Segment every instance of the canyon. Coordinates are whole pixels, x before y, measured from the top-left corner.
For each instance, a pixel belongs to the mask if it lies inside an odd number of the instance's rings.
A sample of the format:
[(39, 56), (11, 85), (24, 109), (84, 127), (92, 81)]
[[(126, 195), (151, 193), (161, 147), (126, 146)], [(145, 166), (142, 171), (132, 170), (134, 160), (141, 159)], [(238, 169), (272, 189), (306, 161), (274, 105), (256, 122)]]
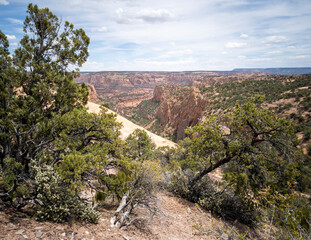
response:
[(80, 77), (76, 78), (75, 81), (81, 83), (86, 83), (94, 86), (98, 95), (99, 100), (102, 102), (109, 103), (114, 110), (118, 112), (121, 109), (125, 107), (135, 107), (144, 100), (151, 99), (153, 96), (153, 91), (156, 86), (168, 84), (173, 84), (181, 86), (195, 86), (212, 84), (231, 81), (239, 79), (249, 79), (260, 76), (264, 76), (267, 74), (255, 74), (247, 72), (241, 74), (237, 72), (233, 74), (230, 72), (196, 71), (198, 72), (91, 72), (81, 73)]
[[(107, 106), (111, 110), (149, 131), (176, 142), (185, 137), (184, 129), (193, 126), (210, 114), (220, 113), (240, 102), (242, 103), (255, 94), (260, 94), (266, 97), (264, 105), (268, 108), (276, 112), (282, 117), (291, 118), (298, 124), (298, 137), (304, 141), (303, 146), (306, 152), (311, 130), (310, 123), (310, 88), (310, 75), (281, 75), (249, 72), (237, 71), (229, 72), (116, 72), (83, 73), (76, 81), (81, 83), (83, 82), (89, 84), (89, 101)], [(282, 69), (286, 72), (290, 70)]]

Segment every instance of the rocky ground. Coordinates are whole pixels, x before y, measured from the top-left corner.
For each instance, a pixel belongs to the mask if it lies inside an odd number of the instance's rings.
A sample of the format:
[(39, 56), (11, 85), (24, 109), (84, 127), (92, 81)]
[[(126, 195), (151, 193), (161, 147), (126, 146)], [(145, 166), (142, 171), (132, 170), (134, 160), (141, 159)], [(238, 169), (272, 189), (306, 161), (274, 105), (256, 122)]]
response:
[(158, 203), (161, 213), (156, 214), (152, 219), (145, 209), (139, 209), (135, 211), (134, 215), (137, 219), (133, 225), (121, 229), (115, 228), (111, 228), (109, 221), (115, 210), (115, 206), (100, 207), (101, 217), (98, 224), (88, 224), (80, 222), (74, 222), (71, 226), (67, 223), (59, 224), (48, 222), (38, 222), (23, 213), (19, 213), (9, 209), (0, 209), (0, 225), (1, 229), (0, 236), (0, 240), (23, 239), (82, 239), (90, 239), (98, 240), (107, 239), (138, 240), (147, 239), (154, 240), (187, 240), (192, 239), (196, 240), (205, 239), (217, 239), (215, 234), (207, 235), (200, 235), (194, 226), (201, 225), (206, 229), (217, 229), (217, 227), (226, 229), (230, 224), (222, 221), (211, 216), (211, 214), (202, 210), (194, 204), (174, 196), (166, 192), (162, 192), (157, 195)]

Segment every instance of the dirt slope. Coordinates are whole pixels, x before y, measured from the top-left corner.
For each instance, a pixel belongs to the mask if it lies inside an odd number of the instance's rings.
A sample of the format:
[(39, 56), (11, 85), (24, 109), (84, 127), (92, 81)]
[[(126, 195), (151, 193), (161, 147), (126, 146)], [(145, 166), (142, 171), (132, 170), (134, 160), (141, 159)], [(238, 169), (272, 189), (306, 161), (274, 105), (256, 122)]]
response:
[(98, 224), (89, 224), (78, 222), (72, 224), (72, 227), (67, 223), (59, 224), (48, 222), (38, 222), (33, 219), (31, 219), (20, 213), (14, 213), (1, 210), (0, 213), (0, 228), (1, 226), (0, 237), (1, 240), (22, 239), (58, 239), (110, 240), (141, 240), (145, 239), (156, 240), (187, 240), (216, 239), (215, 235), (204, 236), (202, 235), (196, 235), (197, 231), (192, 227), (196, 224), (201, 224), (207, 228), (216, 229), (217, 227), (226, 228), (227, 224), (217, 219), (213, 218), (210, 214), (201, 210), (194, 204), (173, 196), (167, 193), (163, 192), (157, 195), (158, 200), (158, 204), (162, 212), (158, 214), (151, 219), (144, 209), (139, 209), (134, 213), (137, 217), (137, 223), (124, 229), (111, 228), (109, 221), (115, 210), (111, 209), (100, 209), (101, 214), (101, 218)]
[[(168, 140), (152, 133), (139, 126), (135, 124), (123, 117), (119, 115), (117, 115), (117, 121), (122, 123), (123, 125), (123, 127), (121, 131), (121, 138), (124, 139), (136, 129), (138, 128), (146, 131), (147, 133), (157, 146), (157, 147), (166, 146), (174, 147), (176, 144), (171, 141)], [(100, 105), (95, 103), (89, 102), (88, 101), (87, 107), (89, 108), (89, 112), (95, 113), (99, 113), (100, 111)], [(116, 113), (110, 110), (108, 111), (116, 114)]]

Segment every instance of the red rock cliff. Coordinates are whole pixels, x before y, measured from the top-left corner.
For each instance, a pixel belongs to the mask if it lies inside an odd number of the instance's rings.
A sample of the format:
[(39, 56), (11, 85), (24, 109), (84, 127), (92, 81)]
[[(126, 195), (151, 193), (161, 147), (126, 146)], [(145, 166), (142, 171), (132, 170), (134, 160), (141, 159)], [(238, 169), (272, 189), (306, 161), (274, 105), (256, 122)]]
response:
[(98, 96), (96, 91), (93, 85), (89, 84), (87, 84), (89, 89), (88, 101), (95, 102), (95, 104), (98, 100)]
[(156, 114), (157, 117), (165, 128), (167, 132), (173, 133), (177, 135), (177, 140), (181, 139), (185, 137), (184, 131), (188, 126), (192, 126), (196, 125), (201, 117), (204, 110), (206, 106), (206, 100), (204, 100), (198, 89), (193, 87), (181, 87), (174, 85), (155, 86), (153, 100), (160, 102), (160, 104)]

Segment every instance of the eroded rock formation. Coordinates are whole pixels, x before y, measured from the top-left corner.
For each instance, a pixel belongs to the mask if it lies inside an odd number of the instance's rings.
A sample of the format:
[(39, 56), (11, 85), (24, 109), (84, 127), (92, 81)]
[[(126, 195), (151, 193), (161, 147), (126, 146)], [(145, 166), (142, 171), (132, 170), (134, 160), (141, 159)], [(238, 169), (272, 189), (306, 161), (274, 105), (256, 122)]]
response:
[(177, 135), (177, 140), (184, 138), (185, 135), (184, 130), (189, 126), (193, 126), (197, 124), (202, 115), (207, 103), (206, 102), (198, 89), (194, 87), (181, 87), (174, 85), (155, 86), (153, 100), (160, 102), (160, 104), (156, 114), (156, 116), (160, 121), (163, 126), (165, 126), (166, 131)]
[(98, 96), (94, 86), (90, 84), (87, 84), (89, 89), (88, 101), (95, 102), (99, 101), (98, 100)]

